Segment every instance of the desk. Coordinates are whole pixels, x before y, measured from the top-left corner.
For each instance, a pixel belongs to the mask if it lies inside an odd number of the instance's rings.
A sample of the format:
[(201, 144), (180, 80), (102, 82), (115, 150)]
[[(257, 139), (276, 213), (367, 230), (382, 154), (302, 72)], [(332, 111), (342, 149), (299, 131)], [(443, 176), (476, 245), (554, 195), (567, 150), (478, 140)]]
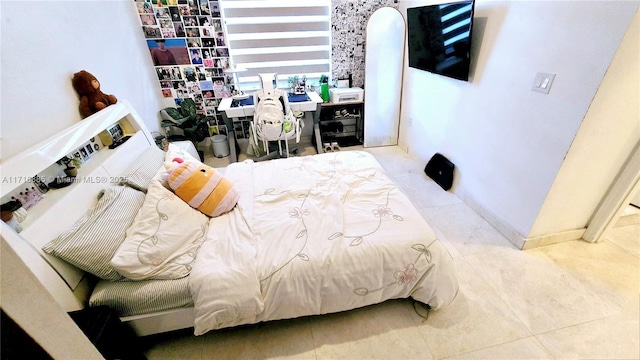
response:
[[(253, 116), (255, 109), (254, 105), (232, 107), (233, 98), (223, 98), (220, 102), (217, 110), (221, 113), (227, 129), (227, 137), (229, 142), (230, 152), (229, 158), (231, 162), (237, 162), (237, 153), (238, 149), (233, 124), (233, 118), (248, 117)], [(313, 92), (308, 92), (309, 101), (297, 102), (290, 102), (289, 105), (292, 111), (312, 112), (314, 126), (314, 136), (321, 145), (319, 128), (318, 123), (319, 119), (320, 107), (323, 101), (317, 93)]]

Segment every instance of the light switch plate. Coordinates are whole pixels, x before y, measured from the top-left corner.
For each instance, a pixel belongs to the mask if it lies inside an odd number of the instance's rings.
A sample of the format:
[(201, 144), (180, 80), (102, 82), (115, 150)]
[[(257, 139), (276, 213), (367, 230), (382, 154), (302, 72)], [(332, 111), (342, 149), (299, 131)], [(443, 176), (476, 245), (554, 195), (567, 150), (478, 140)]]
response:
[(543, 73), (539, 72), (536, 76), (532, 89), (532, 91), (540, 92), (541, 93), (548, 94), (556, 74), (547, 73)]

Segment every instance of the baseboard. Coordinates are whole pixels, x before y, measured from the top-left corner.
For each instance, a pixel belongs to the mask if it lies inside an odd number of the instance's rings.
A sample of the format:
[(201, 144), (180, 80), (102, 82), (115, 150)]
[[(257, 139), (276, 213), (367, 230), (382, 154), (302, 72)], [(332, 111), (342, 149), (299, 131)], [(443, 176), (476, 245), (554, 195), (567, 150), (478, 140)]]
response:
[(484, 219), (518, 248), (522, 249), (525, 244), (525, 238), (518, 233), (489, 211), (482, 206), (472, 197), (465, 191), (459, 187), (456, 187), (455, 194), (473, 210)]
[(528, 238), (523, 237), (500, 219), (487, 210), (476, 201), (462, 189), (458, 187), (455, 191), (455, 194), (473, 210), (484, 219), (518, 248), (522, 250), (530, 249), (543, 246), (581, 239), (586, 229), (586, 228), (567, 231)]
[(581, 229), (571, 230), (562, 232), (539, 236), (538, 237), (526, 238), (523, 247), (520, 249), (524, 250), (553, 244), (582, 239), (583, 235), (587, 228), (583, 228)]

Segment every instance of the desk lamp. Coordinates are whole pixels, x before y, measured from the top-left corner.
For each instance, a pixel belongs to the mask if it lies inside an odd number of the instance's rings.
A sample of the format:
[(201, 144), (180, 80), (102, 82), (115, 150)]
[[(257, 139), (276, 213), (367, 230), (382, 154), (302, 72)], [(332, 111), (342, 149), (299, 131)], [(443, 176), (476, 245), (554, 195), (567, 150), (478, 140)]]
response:
[(229, 73), (233, 74), (234, 88), (234, 94), (232, 94), (232, 98), (236, 100), (240, 100), (244, 99), (248, 97), (243, 91), (241, 91), (239, 87), (239, 83), (237, 77), (237, 73), (247, 71), (247, 70), (248, 69), (239, 67), (234, 64), (231, 64), (228, 68), (224, 69), (224, 73)]

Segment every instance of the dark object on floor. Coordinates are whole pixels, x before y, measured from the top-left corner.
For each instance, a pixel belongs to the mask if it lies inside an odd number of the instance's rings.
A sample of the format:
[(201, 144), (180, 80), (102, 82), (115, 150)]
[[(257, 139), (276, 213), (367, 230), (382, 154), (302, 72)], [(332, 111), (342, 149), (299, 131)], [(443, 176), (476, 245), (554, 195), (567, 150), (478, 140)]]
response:
[(451, 188), (453, 181), (454, 168), (454, 164), (445, 157), (439, 153), (436, 153), (429, 161), (426, 166), (424, 172), (425, 170), (426, 175), (432, 179), (440, 186), (445, 190), (449, 190)]
[(96, 307), (89, 307), (81, 310), (68, 313), (78, 326), (106, 359), (147, 359), (141, 349), (138, 338), (130, 327), (122, 323), (114, 310), (106, 306), (100, 306)]
[(75, 181), (75, 177), (65, 176), (67, 177), (58, 177), (54, 179), (55, 180), (47, 184), (48, 187), (53, 189), (57, 189), (66, 187), (74, 183)]

